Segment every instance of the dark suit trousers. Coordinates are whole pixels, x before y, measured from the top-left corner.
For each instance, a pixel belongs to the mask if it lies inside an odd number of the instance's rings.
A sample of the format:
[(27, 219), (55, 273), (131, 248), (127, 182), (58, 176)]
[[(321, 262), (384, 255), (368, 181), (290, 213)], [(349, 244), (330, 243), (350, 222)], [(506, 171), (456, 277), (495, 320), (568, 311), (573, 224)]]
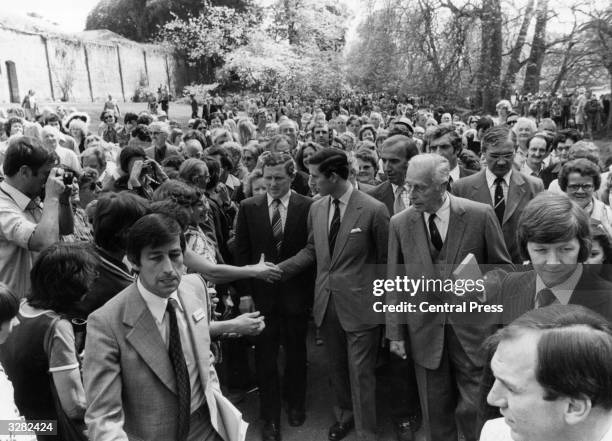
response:
[(285, 355), (285, 363), (283, 385), (284, 396), (290, 409), (304, 410), (305, 405), (307, 358), (306, 344), (308, 315), (283, 316), (275, 314), (265, 314), (266, 326), (262, 333), (257, 337), (255, 347), (255, 358), (257, 377), (259, 388), (261, 419), (279, 422), (281, 410), (281, 394), (278, 364), (279, 345), (283, 344)]
[(378, 349), (379, 335), (379, 326), (364, 331), (350, 332), (344, 331), (338, 319), (332, 294), (329, 300), (324, 319), (320, 328), (329, 365), (332, 388), (334, 393), (334, 408), (336, 420), (340, 422), (347, 422), (353, 418), (358, 436), (363, 439), (375, 439), (376, 427), (376, 405), (375, 401), (376, 389), (375, 367)]
[(446, 325), (443, 355), (440, 365), (437, 369), (432, 370), (416, 365), (416, 372), (424, 420), (428, 429), (428, 440), (435, 441), (457, 441), (459, 429), (467, 441), (476, 441), (476, 418), (478, 403), (479, 385), (482, 372), (482, 368), (474, 365), (465, 352), (453, 329), (452, 325)]

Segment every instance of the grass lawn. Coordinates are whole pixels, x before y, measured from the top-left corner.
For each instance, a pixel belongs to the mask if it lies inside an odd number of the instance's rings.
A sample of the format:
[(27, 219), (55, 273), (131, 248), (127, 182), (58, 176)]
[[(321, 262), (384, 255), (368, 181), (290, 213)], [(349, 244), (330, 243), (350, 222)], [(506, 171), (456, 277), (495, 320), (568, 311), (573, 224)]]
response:
[[(90, 128), (97, 127), (100, 123), (100, 115), (103, 109), (104, 102), (44, 102), (39, 104), (40, 108), (48, 106), (54, 109), (59, 105), (61, 105), (68, 109), (75, 107), (78, 111), (88, 113), (91, 119)], [(175, 120), (183, 127), (187, 127), (187, 123), (191, 116), (191, 105), (170, 103), (169, 108), (169, 118)], [(122, 117), (127, 112), (133, 112), (137, 114), (148, 109), (148, 103), (117, 102), (122, 115), (119, 123), (123, 123)]]

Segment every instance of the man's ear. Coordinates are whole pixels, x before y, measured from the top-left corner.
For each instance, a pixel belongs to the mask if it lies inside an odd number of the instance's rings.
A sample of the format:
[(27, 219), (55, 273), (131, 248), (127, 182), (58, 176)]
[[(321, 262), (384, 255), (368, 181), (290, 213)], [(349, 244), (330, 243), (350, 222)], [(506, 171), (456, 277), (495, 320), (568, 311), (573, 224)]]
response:
[(567, 425), (575, 425), (584, 422), (590, 415), (592, 408), (592, 403), (590, 398), (585, 395), (582, 395), (578, 398), (565, 398), (564, 419)]

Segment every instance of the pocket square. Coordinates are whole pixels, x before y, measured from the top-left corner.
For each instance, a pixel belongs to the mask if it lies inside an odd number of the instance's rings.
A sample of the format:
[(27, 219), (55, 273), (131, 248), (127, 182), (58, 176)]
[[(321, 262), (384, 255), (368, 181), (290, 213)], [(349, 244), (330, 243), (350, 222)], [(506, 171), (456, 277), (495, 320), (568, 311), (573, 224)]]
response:
[(353, 233), (358, 233), (363, 231), (359, 228), (355, 228), (350, 231), (351, 235)]

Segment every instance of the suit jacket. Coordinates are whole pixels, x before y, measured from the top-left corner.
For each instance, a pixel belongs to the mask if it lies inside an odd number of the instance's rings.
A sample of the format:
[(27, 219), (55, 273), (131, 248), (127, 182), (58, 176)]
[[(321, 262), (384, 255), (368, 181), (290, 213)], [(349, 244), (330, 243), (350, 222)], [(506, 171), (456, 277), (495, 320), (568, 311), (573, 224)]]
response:
[(393, 215), (394, 211), (394, 207), (395, 197), (392, 186), (391, 182), (387, 180), (376, 186), (371, 190), (367, 192), (369, 195), (385, 204), (390, 215)]
[[(503, 278), (499, 289), (493, 288), (491, 297), (487, 291), (487, 302), (493, 304), (503, 304), (503, 309), (500, 324), (507, 325), (526, 312), (535, 308), (536, 283), (536, 273), (534, 269), (526, 272), (509, 273)], [(568, 303), (581, 305), (597, 312), (612, 321), (612, 283), (604, 279), (597, 274), (597, 268), (584, 264), (583, 272)]]
[(370, 320), (372, 309), (372, 283), (374, 279), (384, 278), (384, 268), (387, 258), (388, 220), (389, 216), (384, 204), (358, 190), (353, 189), (337, 236), (334, 253), (330, 257), (328, 234), (328, 218), (330, 207), (330, 197), (323, 197), (312, 203), (308, 217), (308, 226), (309, 232), (307, 245), (299, 253), (279, 264), (288, 278), (303, 270), (316, 261), (317, 271), (313, 309), (313, 314), (316, 325), (320, 326), (323, 321), (329, 300), (333, 299), (337, 314), (342, 328), (349, 333), (370, 329), (376, 326), (374, 319)]
[[(289, 201), (282, 243), (279, 253), (276, 248), (269, 213), (268, 203), (266, 194), (246, 199), (241, 204), (237, 219), (234, 244), (236, 265), (245, 265), (257, 263), (264, 252), (266, 261), (278, 263), (296, 254), (306, 245), (308, 237), (307, 219), (312, 199), (292, 192)], [(256, 279), (246, 280), (240, 283), (241, 295), (252, 295), (257, 308), (265, 316), (280, 312), (291, 315), (306, 314), (311, 304), (314, 285), (314, 272), (309, 270), (301, 273), (290, 279), (272, 284)]]
[[(89, 429), (89, 439), (93, 441), (128, 440), (166, 441), (175, 439), (177, 430), (178, 396), (175, 376), (168, 352), (153, 317), (134, 282), (88, 317), (86, 346), (83, 373), (87, 402), (85, 420)], [(218, 432), (222, 429), (213, 391), (219, 391), (219, 384), (212, 362), (208, 322), (208, 312), (206, 287), (198, 275), (184, 275), (177, 292), (185, 311), (202, 385), (211, 414), (211, 422)], [(194, 312), (203, 310), (207, 315), (195, 322)]]
[[(541, 180), (513, 170), (511, 175), (502, 227), (505, 242), (513, 263), (521, 263), (523, 259), (520, 255), (519, 248), (516, 239), (516, 234), (519, 218), (524, 208), (531, 199), (538, 193), (544, 190), (543, 184)], [(485, 169), (473, 175), (456, 181), (452, 186), (453, 195), (494, 206), (486, 179)]]
[[(510, 259), (498, 221), (492, 208), (486, 205), (450, 195), (450, 218), (445, 242), (441, 253), (446, 253), (446, 260), (434, 266), (431, 255), (428, 236), (422, 213), (411, 207), (394, 216), (391, 220), (389, 232), (388, 279), (406, 275), (413, 279), (453, 279), (452, 273), (457, 266), (471, 252), (479, 264), (509, 264)], [(414, 362), (428, 369), (437, 369), (444, 351), (444, 324), (458, 325), (453, 327), (466, 353), (477, 366), (482, 366), (484, 361), (480, 349), (483, 340), (494, 331), (494, 326), (488, 324), (481, 326), (472, 324), (480, 322), (476, 313), (472, 315), (467, 313), (423, 312), (418, 311), (418, 303), (426, 301), (431, 304), (458, 303), (465, 301), (476, 300), (475, 294), (466, 293), (464, 297), (457, 297), (452, 293), (427, 293), (411, 297), (403, 293), (389, 293), (388, 302), (392, 304), (412, 299), (417, 305), (417, 312), (387, 313), (387, 338), (397, 341), (406, 339), (406, 323)]]

